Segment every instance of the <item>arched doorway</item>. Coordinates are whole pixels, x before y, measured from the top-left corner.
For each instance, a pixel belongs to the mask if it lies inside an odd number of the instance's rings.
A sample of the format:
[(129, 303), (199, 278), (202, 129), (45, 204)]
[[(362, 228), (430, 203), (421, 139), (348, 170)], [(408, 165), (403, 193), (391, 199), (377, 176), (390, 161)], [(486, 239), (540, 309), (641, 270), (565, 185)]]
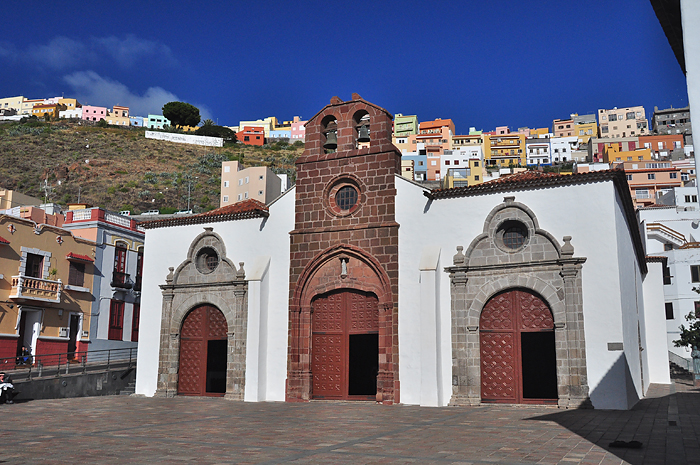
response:
[(491, 298), (485, 305), (480, 318), (481, 402), (523, 403), (557, 403), (557, 382), (554, 325), (552, 314), (548, 306), (540, 297), (529, 291), (521, 289), (515, 289), (500, 293)]
[(343, 289), (325, 294), (315, 298), (312, 303), (313, 312), (312, 321), (312, 362), (311, 367), (313, 379), (312, 396), (318, 399), (337, 399), (376, 400), (377, 388), (377, 376), (379, 364), (379, 321), (378, 300), (375, 294), (355, 290)]
[(227, 345), (227, 336), (228, 326), (223, 313), (213, 306), (204, 305), (194, 309), (188, 313), (183, 322), (180, 334), (179, 368), (178, 375), (178, 394), (183, 395), (212, 396), (223, 396), (226, 391)]

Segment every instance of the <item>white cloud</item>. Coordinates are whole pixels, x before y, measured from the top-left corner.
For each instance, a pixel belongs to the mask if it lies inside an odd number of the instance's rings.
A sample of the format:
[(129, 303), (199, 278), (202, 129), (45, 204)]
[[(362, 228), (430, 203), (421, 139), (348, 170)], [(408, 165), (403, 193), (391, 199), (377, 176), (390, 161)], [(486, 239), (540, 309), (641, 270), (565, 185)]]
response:
[(143, 95), (137, 95), (130, 90), (122, 83), (102, 77), (93, 71), (80, 71), (64, 76), (63, 80), (72, 87), (76, 98), (83, 104), (112, 107), (114, 105), (122, 105), (130, 107), (130, 114), (137, 116), (145, 116), (149, 114), (160, 114), (165, 103), (180, 100), (176, 95), (160, 87), (149, 87)]
[(67, 69), (72, 68), (84, 63), (93, 61), (96, 57), (83, 43), (66, 37), (58, 36), (45, 45), (33, 45), (29, 46), (26, 54), (27, 59), (34, 63), (54, 69)]
[(5, 55), (23, 57), (24, 61), (36, 66), (53, 70), (60, 70), (83, 69), (87, 67), (95, 67), (99, 65), (116, 66), (123, 68), (132, 68), (141, 63), (147, 63), (151, 68), (155, 65), (168, 68), (175, 67), (178, 63), (174, 56), (170, 47), (163, 43), (139, 38), (132, 34), (121, 37), (114, 36), (100, 37), (91, 37), (88, 41), (83, 41), (61, 36), (54, 37), (49, 43), (42, 45), (29, 45), (24, 53), (19, 53), (13, 45), (5, 42), (0, 43), (0, 58)]
[(177, 62), (168, 46), (162, 43), (139, 38), (131, 34), (121, 38), (114, 36), (93, 39), (96, 48), (100, 49), (100, 52), (111, 56), (121, 67), (131, 67), (135, 65), (137, 61), (146, 58), (152, 61), (154, 60), (166, 66), (175, 66)]
[[(103, 77), (93, 71), (79, 71), (63, 77), (63, 79), (73, 90), (75, 98), (81, 103), (111, 108), (115, 105), (122, 105), (130, 107), (130, 114), (134, 116), (146, 116), (150, 114), (161, 114), (163, 105), (172, 101), (181, 101), (176, 95), (160, 87), (149, 87), (143, 95), (138, 95), (129, 90), (127, 86), (117, 81)], [(199, 108), (202, 122), (208, 118), (212, 118), (212, 113), (205, 105), (192, 104)]]

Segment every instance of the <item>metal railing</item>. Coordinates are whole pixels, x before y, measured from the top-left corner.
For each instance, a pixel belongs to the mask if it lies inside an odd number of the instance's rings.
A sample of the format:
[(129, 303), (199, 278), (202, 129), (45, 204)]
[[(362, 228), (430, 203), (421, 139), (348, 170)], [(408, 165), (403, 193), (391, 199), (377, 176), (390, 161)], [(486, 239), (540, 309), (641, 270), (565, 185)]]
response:
[(137, 347), (130, 348), (110, 349), (105, 350), (76, 352), (72, 354), (63, 353), (51, 354), (43, 354), (32, 356), (20, 356), (0, 358), (0, 370), (10, 374), (14, 381), (29, 380), (42, 377), (58, 377), (69, 375), (84, 374), (90, 372), (108, 370), (112, 368), (131, 368), (136, 365), (137, 357)]

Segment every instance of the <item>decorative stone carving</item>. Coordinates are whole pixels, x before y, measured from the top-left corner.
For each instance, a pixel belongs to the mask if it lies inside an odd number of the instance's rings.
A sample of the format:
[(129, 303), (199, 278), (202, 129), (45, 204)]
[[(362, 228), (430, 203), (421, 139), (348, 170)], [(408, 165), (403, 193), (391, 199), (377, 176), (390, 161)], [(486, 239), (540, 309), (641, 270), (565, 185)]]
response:
[[(499, 292), (517, 288), (527, 289), (538, 294), (551, 310), (554, 322), (557, 374), (558, 405), (563, 408), (575, 408), (589, 406), (583, 319), (581, 268), (586, 259), (575, 257), (570, 235), (564, 237), (564, 245), (560, 246), (551, 234), (540, 228), (535, 214), (524, 204), (516, 202), (514, 196), (506, 196), (503, 203), (494, 208), (486, 218), (482, 234), (473, 239), (464, 255), (461, 246), (457, 247), (458, 252), (453, 258), (454, 265), (446, 268), (451, 280), (451, 296), (453, 391), (450, 405), (473, 405), (481, 403), (481, 371), (479, 326), (481, 312), (488, 301)], [(527, 232), (527, 239), (521, 247), (512, 249), (499, 244), (499, 231), (503, 231), (503, 225), (515, 222)]]

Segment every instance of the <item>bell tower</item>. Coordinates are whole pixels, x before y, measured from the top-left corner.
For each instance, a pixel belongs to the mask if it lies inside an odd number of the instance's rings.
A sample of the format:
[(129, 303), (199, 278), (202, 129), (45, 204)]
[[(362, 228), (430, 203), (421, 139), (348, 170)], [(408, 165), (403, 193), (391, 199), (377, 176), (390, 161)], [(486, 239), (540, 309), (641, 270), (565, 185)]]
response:
[[(376, 366), (364, 367), (376, 381), (376, 392), (365, 387), (361, 394), (387, 404), (399, 402), (398, 361), (398, 225), (395, 220), (395, 176), (400, 173), (400, 154), (391, 141), (392, 115), (384, 109), (366, 101), (356, 93), (349, 102), (335, 97), (306, 124), (305, 152), (296, 162), (297, 173), (295, 215), (295, 229), (291, 232), (289, 342), (286, 395), (287, 401), (304, 401), (313, 398), (360, 399), (354, 392), (360, 375), (354, 374), (353, 344), (364, 350), (362, 358), (376, 360)], [(369, 382), (365, 375), (360, 384), (367, 386)]]

